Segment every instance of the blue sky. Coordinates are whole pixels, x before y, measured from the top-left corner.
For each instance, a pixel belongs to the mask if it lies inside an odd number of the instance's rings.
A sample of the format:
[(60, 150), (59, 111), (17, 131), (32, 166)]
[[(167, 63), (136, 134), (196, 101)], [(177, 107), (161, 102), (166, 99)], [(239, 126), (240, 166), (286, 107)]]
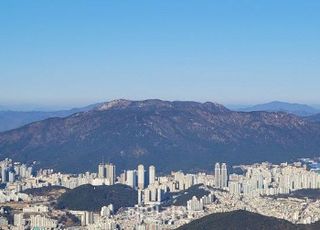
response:
[(0, 104), (32, 104), (52, 106), (80, 105), (119, 98), (136, 99), (157, 98), (171, 100), (215, 101), (226, 104), (251, 104), (276, 100), (314, 104), (320, 104), (320, 0), (272, 0), (174, 1), (170, 0), (152, 1), (71, 1), (23, 1), (5, 0), (0, 2)]

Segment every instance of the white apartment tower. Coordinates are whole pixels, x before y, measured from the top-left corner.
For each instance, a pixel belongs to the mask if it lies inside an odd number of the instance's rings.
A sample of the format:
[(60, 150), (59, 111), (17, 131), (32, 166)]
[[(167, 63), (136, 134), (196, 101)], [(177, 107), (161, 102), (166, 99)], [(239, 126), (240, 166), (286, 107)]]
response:
[(221, 170), (221, 183), (220, 181), (221, 188), (226, 188), (228, 185), (228, 178), (227, 167), (226, 163), (222, 163)]
[(150, 185), (154, 184), (155, 180), (155, 166), (151, 165), (149, 168), (149, 185)]
[(106, 167), (106, 176), (108, 180), (109, 178), (110, 184), (111, 185), (113, 185), (115, 183), (116, 173), (116, 166), (111, 163), (110, 164), (106, 164), (105, 169)]
[(216, 163), (215, 166), (215, 171), (214, 169), (215, 173), (215, 179), (214, 177), (215, 181), (215, 186), (216, 188), (220, 188), (221, 186), (220, 181), (221, 183), (220, 176), (220, 163)]
[(139, 166), (138, 164), (138, 188), (140, 189), (144, 189), (145, 185), (145, 174), (144, 167), (141, 163)]
[(135, 189), (136, 187), (136, 171), (134, 170), (127, 170), (126, 173), (126, 184), (131, 187)]
[(105, 165), (102, 163), (101, 162), (98, 166), (98, 177), (101, 178), (105, 178)]

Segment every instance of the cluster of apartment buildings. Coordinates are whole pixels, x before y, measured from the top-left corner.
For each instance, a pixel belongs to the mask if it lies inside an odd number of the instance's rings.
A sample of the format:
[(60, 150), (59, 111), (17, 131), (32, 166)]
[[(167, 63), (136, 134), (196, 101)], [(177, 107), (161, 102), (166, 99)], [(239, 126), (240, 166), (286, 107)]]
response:
[(320, 189), (320, 175), (316, 172), (307, 170), (306, 166), (301, 164), (300, 162), (297, 162), (291, 165), (284, 163), (279, 165), (275, 165), (268, 163), (257, 164), (245, 166), (241, 166), (245, 172), (245, 175), (231, 174), (229, 177), (228, 186), (230, 193), (236, 194), (249, 195), (269, 195), (286, 194), (292, 191), (303, 189)]
[[(299, 162), (291, 164), (284, 163), (279, 165), (267, 163), (248, 165), (241, 165), (242, 174), (229, 173), (232, 169), (225, 163), (216, 163), (213, 168), (214, 173), (208, 173), (186, 174), (180, 171), (163, 176), (157, 176), (155, 166), (151, 165), (146, 170), (143, 164), (138, 165), (137, 169), (125, 170), (117, 177), (115, 164), (109, 163), (100, 163), (96, 173), (68, 174), (56, 173), (52, 170), (40, 170), (32, 175), (30, 167), (7, 159), (0, 162), (1, 172), (5, 173), (5, 188), (0, 190), (0, 202), (16, 202), (22, 200), (31, 204), (33, 197), (20, 192), (27, 188), (44, 187), (50, 185), (60, 185), (71, 189), (83, 184), (102, 185), (112, 185), (116, 183), (126, 184), (136, 190), (138, 194), (136, 207), (129, 207), (115, 213), (112, 204), (107, 204), (101, 208), (100, 213), (70, 210), (69, 212), (79, 218), (82, 229), (115, 229), (119, 227), (126, 229), (172, 229), (208, 214), (216, 212), (225, 212), (240, 209), (244, 209), (266, 215), (277, 216), (281, 211), (285, 212), (287, 206), (294, 210), (294, 215), (289, 212), (283, 218), (295, 223), (310, 223), (319, 219), (314, 214), (320, 205), (320, 201), (280, 199), (270, 198), (270, 195), (287, 194), (295, 190), (304, 189), (320, 189), (320, 176), (317, 172), (308, 170), (306, 166)], [(19, 212), (14, 213), (13, 229), (22, 229), (26, 226), (54, 229), (59, 229), (58, 219), (47, 214), (51, 212), (47, 206), (26, 206)], [(202, 184), (210, 193), (202, 197), (193, 197), (182, 207), (172, 205), (165, 207), (160, 206), (170, 198), (168, 194), (183, 191), (196, 184)], [(0, 217), (0, 226), (7, 224), (5, 218)], [(14, 171), (14, 180), (9, 180), (9, 171)], [(309, 204), (307, 209), (303, 209), (305, 204)]]
[(25, 178), (30, 178), (32, 175), (33, 169), (30, 165), (30, 167), (28, 167), (24, 164), (22, 164), (18, 162), (14, 162), (10, 159), (6, 159), (0, 162), (0, 169), (1, 175), (0, 180), (1, 178), (1, 183), (5, 183), (10, 182), (8, 183), (13, 183), (17, 180)]

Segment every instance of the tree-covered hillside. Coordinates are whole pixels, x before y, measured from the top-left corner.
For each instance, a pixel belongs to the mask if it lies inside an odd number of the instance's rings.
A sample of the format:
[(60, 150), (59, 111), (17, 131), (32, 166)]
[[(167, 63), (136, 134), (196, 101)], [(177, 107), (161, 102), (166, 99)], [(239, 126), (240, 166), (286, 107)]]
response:
[(107, 186), (103, 185), (101, 186), (83, 185), (76, 188), (68, 191), (60, 196), (57, 203), (57, 208), (62, 209), (76, 210), (91, 211), (100, 211), (101, 207), (106, 205), (113, 204), (115, 211), (122, 207), (131, 207), (137, 204), (137, 192), (130, 187), (125, 185), (120, 184), (116, 184), (111, 186)]

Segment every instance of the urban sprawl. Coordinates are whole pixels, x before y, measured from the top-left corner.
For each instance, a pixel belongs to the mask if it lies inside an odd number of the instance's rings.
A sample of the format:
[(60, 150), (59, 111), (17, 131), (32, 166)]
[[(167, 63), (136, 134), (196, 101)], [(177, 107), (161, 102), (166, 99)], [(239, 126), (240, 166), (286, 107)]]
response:
[[(104, 229), (108, 230), (119, 229), (133, 229), (137, 230), (158, 229), (174, 229), (191, 221), (213, 213), (229, 212), (236, 210), (245, 210), (265, 215), (284, 219), (294, 223), (308, 224), (318, 221), (320, 216), (320, 200), (303, 197), (278, 196), (282, 194), (288, 194), (293, 191), (304, 189), (320, 189), (320, 174), (308, 168), (305, 163), (308, 159), (290, 164), (284, 163), (277, 165), (265, 162), (258, 164), (236, 166), (241, 170), (242, 174), (229, 173), (230, 169), (225, 163), (217, 163), (213, 165), (213, 173), (186, 174), (180, 171), (164, 176), (157, 176), (155, 166), (138, 165), (137, 169), (127, 170), (116, 176), (116, 165), (109, 163), (102, 163), (98, 165), (97, 173), (67, 174), (55, 172), (51, 169), (45, 169), (34, 172), (32, 166), (13, 161), (9, 158), (0, 162), (2, 188), (0, 190), (0, 229)], [(102, 207), (100, 212), (95, 212), (71, 210), (58, 210), (51, 207), (48, 197), (37, 196), (24, 193), (23, 190), (53, 186), (61, 186), (72, 189), (82, 185), (89, 184), (96, 186), (104, 185), (111, 186), (118, 183), (127, 185), (136, 190), (138, 195), (137, 204), (133, 207), (122, 208), (116, 211), (111, 203)], [(168, 194), (175, 194), (188, 189), (198, 184), (200, 189), (207, 191), (207, 195), (200, 197), (193, 196), (185, 205), (181, 206), (174, 205), (175, 197), (170, 198), (174, 200), (168, 205)], [(68, 227), (59, 222), (59, 218), (69, 214), (76, 216), (80, 221), (80, 226)], [(13, 223), (9, 221), (5, 214), (5, 205), (13, 208)]]

